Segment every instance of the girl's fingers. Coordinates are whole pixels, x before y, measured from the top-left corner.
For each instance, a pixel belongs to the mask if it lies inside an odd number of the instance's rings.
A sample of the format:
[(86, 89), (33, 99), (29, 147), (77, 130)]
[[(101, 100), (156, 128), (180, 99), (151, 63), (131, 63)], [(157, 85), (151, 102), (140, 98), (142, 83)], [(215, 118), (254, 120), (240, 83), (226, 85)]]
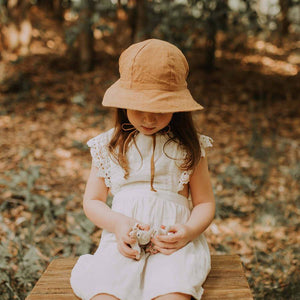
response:
[(180, 238), (181, 236), (178, 234), (171, 234), (169, 235), (160, 235), (156, 237), (156, 240), (161, 241), (159, 242), (173, 243), (177, 242)]
[(137, 254), (139, 253), (135, 250), (131, 248), (124, 243), (119, 243), (121, 244), (118, 244), (119, 251), (125, 256), (129, 258), (135, 259)]
[(155, 240), (152, 241), (155, 246), (157, 246), (161, 248), (168, 249), (172, 249), (177, 248), (178, 244), (178, 242), (169, 243), (163, 242), (157, 240), (153, 241)]
[(121, 246), (121, 243), (120, 245), (119, 243), (117, 247), (121, 255), (123, 255), (125, 257), (132, 258), (126, 254)]
[(128, 245), (129, 244), (123, 243), (122, 242), (121, 246), (124, 251), (127, 255), (131, 255), (135, 256), (137, 254), (137, 250), (135, 250)]
[(132, 237), (128, 236), (130, 235), (125, 235), (122, 237), (122, 241), (128, 244), (130, 244), (135, 243), (136, 239)]
[(154, 250), (157, 250), (161, 253), (167, 255), (169, 255), (173, 253), (179, 249), (167, 249), (156, 246), (155, 245)]

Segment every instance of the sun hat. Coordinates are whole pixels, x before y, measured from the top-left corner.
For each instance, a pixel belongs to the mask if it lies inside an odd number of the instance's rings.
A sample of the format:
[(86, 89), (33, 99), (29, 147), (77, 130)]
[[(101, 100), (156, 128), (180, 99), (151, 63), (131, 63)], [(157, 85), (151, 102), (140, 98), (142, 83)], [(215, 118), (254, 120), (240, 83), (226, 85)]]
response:
[(187, 87), (186, 79), (189, 71), (188, 63), (183, 53), (175, 46), (165, 41), (157, 39), (149, 39), (132, 45), (123, 51), (119, 59), (119, 65), (120, 79), (110, 86), (105, 93), (102, 102), (103, 106), (113, 107), (159, 113), (201, 110), (203, 107), (195, 101)]

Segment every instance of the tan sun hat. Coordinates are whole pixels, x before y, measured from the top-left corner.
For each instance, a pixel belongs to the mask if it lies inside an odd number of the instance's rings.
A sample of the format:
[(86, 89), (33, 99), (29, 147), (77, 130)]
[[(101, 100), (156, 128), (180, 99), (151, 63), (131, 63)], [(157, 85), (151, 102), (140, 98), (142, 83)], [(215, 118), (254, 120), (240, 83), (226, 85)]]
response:
[(200, 110), (204, 108), (194, 100), (187, 87), (186, 79), (189, 71), (189, 67), (186, 59), (182, 52), (175, 46), (167, 42), (156, 39), (149, 39), (132, 45), (123, 52), (120, 57), (119, 62), (120, 79), (107, 89), (103, 98), (103, 106), (122, 108), (150, 112), (162, 113)]

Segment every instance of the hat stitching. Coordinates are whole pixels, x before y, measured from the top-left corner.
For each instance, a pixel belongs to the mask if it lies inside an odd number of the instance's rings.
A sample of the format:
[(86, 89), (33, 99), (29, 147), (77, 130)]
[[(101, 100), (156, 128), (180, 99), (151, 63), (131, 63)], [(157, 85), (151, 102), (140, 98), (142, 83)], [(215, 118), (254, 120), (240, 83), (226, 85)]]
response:
[(167, 55), (168, 57), (168, 64), (170, 69), (170, 73), (169, 88), (172, 89), (172, 86), (175, 82), (174, 65), (174, 61), (172, 55), (171, 57), (169, 50)]
[(131, 68), (131, 79), (130, 88), (132, 88), (133, 74), (133, 69), (136, 58), (139, 53), (152, 41), (150, 39), (147, 44), (146, 42), (137, 52), (133, 59), (133, 60)]

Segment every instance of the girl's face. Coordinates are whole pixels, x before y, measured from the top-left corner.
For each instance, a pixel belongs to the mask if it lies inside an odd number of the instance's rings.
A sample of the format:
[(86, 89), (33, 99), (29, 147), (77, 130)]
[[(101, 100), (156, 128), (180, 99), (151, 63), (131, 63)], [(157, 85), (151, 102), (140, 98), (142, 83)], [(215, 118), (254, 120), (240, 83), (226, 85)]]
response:
[(168, 125), (172, 118), (173, 114), (174, 113), (153, 113), (134, 110), (127, 109), (127, 115), (128, 119), (133, 126), (140, 132), (146, 135), (151, 135), (156, 133)]

